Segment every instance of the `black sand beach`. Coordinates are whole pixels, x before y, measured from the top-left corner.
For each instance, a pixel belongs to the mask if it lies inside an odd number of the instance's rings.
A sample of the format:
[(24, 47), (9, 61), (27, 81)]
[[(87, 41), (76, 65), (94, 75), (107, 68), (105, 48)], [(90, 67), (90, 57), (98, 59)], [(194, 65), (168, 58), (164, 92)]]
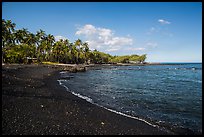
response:
[(156, 127), (152, 127), (144, 122), (130, 118), (111, 112), (98, 106), (92, 104), (67, 92), (65, 88), (59, 85), (57, 80), (59, 77), (59, 69), (48, 65), (3, 65), (2, 68), (2, 135), (17, 135), (21, 134), (26, 135), (93, 135), (159, 135), (174, 134), (172, 133), (168, 133)]

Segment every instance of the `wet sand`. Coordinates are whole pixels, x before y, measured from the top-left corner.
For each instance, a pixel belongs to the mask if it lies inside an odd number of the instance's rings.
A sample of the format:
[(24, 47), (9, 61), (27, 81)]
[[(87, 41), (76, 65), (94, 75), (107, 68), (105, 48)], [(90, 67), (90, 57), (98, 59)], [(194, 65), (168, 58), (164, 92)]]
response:
[(69, 93), (64, 87), (60, 86), (58, 82), (60, 69), (51, 65), (3, 65), (2, 68), (2, 135), (17, 135), (21, 134), (26, 135), (160, 135), (173, 134), (160, 129), (157, 127), (153, 127), (142, 121), (130, 118), (114, 113), (88, 102)]

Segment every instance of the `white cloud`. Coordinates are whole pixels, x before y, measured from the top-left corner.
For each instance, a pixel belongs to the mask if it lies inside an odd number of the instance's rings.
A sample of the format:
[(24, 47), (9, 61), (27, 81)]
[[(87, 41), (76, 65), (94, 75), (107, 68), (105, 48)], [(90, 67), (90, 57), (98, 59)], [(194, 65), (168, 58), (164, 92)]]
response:
[(113, 32), (109, 29), (102, 28), (98, 28), (98, 34), (103, 37), (109, 37), (113, 35)]
[(156, 30), (156, 28), (152, 27), (151, 26), (150, 31), (152, 31), (152, 32)]
[(146, 45), (148, 47), (154, 48), (157, 47), (158, 44), (155, 42), (147, 42)]
[(166, 31), (165, 30), (162, 34), (165, 36), (173, 37), (173, 33)]
[(151, 35), (159, 32), (160, 30), (160, 28), (156, 27), (158, 28), (152, 27), (147, 31), (147, 33), (145, 34), (150, 35)]
[(124, 46), (131, 45), (133, 44), (133, 40), (130, 36), (126, 37), (121, 37), (115, 36), (114, 32), (110, 29), (104, 28), (96, 27), (90, 24), (87, 24), (82, 27), (78, 28), (78, 29), (75, 34), (76, 35), (81, 36), (85, 36), (86, 42), (88, 42), (90, 46), (90, 49), (94, 49), (108, 51), (116, 51), (121, 49), (123, 45)]
[(92, 25), (88, 24), (86, 25), (82, 28), (79, 29), (76, 33), (76, 35), (81, 35), (82, 34), (87, 35), (91, 35), (95, 33), (96, 33), (96, 28)]
[(55, 37), (55, 41), (60, 41), (58, 40), (62, 39), (64, 40), (68, 38), (61, 36), (53, 36)]
[(152, 35), (155, 34), (153, 35), (158, 34), (160, 35), (172, 37), (173, 35), (174, 34), (170, 32), (168, 28), (163, 26), (158, 26), (160, 27), (153, 27), (149, 28), (147, 32), (146, 31), (146, 35)]
[(162, 24), (171, 24), (171, 22), (161, 19), (159, 19), (158, 22)]
[(120, 46), (124, 45), (128, 45), (126, 44), (131, 45), (132, 45), (132, 39), (124, 37), (113, 37), (107, 41), (105, 41), (107, 45), (113, 46), (118, 45), (122, 45)]
[(110, 48), (112, 49), (108, 49), (105, 51), (110, 52), (120, 50), (117, 48)]
[(127, 50), (134, 51), (142, 51), (147, 50), (145, 48), (141, 48), (140, 46), (140, 48), (136, 48), (132, 47), (133, 48), (127, 48)]
[(144, 44), (144, 45), (140, 47), (130, 47), (125, 49), (125, 50), (130, 51), (138, 51), (138, 52), (151, 50), (157, 47), (158, 45), (158, 43), (156, 42), (149, 41), (145, 43)]
[(98, 49), (102, 48), (102, 46), (103, 42), (101, 41), (88, 40), (86, 42), (89, 44), (89, 48), (92, 49)]

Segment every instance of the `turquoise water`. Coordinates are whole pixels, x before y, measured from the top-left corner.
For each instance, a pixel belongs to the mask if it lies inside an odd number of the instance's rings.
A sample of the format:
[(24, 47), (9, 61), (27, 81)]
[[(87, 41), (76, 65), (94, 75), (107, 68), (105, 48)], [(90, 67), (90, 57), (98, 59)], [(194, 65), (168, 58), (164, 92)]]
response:
[(99, 69), (88, 70), (86, 73), (71, 73), (61, 72), (61, 78), (60, 83), (68, 88), (68, 90), (76, 95), (85, 99), (90, 102), (97, 104), (106, 108), (132, 116), (144, 119), (153, 124), (162, 127), (171, 131), (182, 132), (190, 131), (196, 134), (202, 132), (202, 64), (172, 64), (168, 65), (135, 66), (112, 66)]

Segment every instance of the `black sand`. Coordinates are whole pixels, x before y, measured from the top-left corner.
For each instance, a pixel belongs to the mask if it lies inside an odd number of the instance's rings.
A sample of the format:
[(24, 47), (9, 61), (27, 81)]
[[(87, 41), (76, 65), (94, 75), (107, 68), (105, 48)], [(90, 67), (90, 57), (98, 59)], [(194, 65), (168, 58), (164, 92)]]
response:
[(20, 134), (27, 135), (56, 135), (67, 135), (65, 134), (74, 135), (151, 135), (174, 134), (172, 133), (168, 133), (157, 128), (151, 126), (141, 121), (126, 117), (109, 111), (94, 105), (67, 92), (65, 88), (59, 85), (57, 81), (59, 77), (59, 70), (51, 66), (41, 65), (4, 65), (2, 68), (2, 135), (16, 135)]

